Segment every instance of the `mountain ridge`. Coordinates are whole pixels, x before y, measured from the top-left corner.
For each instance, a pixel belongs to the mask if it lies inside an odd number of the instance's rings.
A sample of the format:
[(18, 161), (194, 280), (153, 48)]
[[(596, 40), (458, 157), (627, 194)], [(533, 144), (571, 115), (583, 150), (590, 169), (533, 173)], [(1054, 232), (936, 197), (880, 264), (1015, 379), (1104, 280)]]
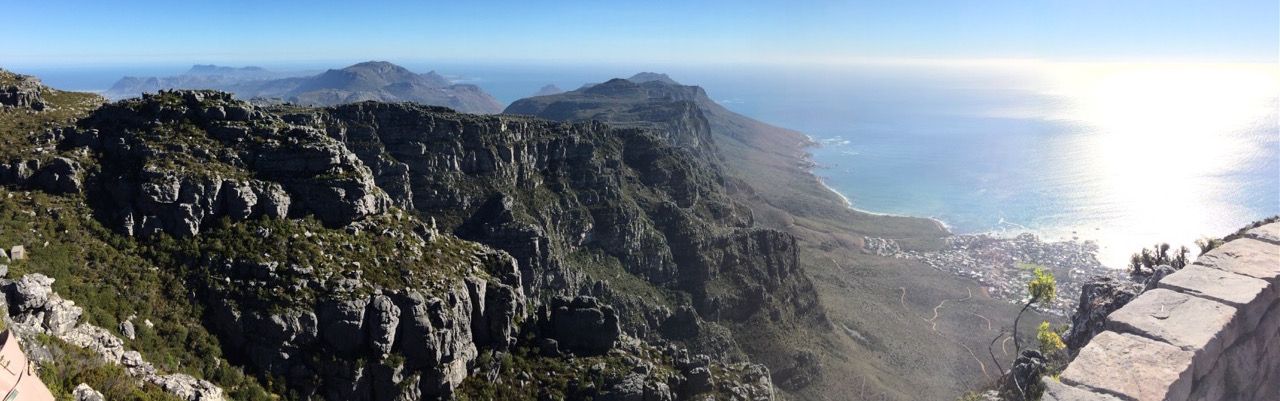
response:
[(245, 99), (260, 99), (318, 106), (323, 106), (371, 100), (394, 102), (404, 101), (448, 107), (465, 112), (489, 114), (500, 112), (503, 106), (494, 98), (475, 85), (453, 84), (434, 71), (418, 74), (398, 65), (384, 61), (366, 61), (338, 69), (330, 69), (314, 75), (297, 76), (293, 73), (278, 73), (255, 67), (238, 68), (201, 65), (194, 66), (185, 74), (172, 77), (124, 77), (104, 93), (108, 98), (117, 99), (129, 98), (163, 89), (214, 89), (232, 92)]

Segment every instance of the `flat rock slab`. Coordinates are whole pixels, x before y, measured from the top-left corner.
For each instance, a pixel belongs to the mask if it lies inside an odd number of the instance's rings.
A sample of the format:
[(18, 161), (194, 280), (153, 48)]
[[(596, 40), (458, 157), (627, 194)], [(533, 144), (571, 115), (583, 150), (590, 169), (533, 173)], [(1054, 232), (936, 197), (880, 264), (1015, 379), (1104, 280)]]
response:
[(1275, 244), (1280, 245), (1280, 222), (1275, 222), (1252, 229), (1246, 232), (1247, 237)]
[(1262, 280), (1217, 269), (1196, 265), (1191, 265), (1165, 277), (1159, 283), (1159, 288), (1164, 288), (1221, 302), (1237, 308), (1248, 305), (1256, 301), (1266, 301), (1261, 297), (1268, 292), (1270, 285)]
[(1280, 245), (1248, 238), (1241, 238), (1222, 245), (1199, 257), (1195, 264), (1239, 274), (1261, 279), (1275, 285), (1280, 284)]
[[(1091, 391), (1111, 394), (1123, 399), (1142, 401), (1183, 401), (1188, 399), (1192, 386), (1191, 353), (1168, 344), (1128, 334), (1121, 334), (1108, 331), (1099, 334), (1079, 352), (1078, 356), (1061, 375), (1061, 381), (1066, 384)], [(1059, 400), (1073, 400), (1073, 398), (1059, 398)]]
[(1237, 312), (1235, 308), (1221, 303), (1165, 289), (1158, 288), (1144, 293), (1120, 309), (1108, 316), (1107, 328), (1119, 332), (1128, 333), (1159, 340), (1190, 351), (1203, 349), (1213, 341), (1233, 320)]
[(1070, 386), (1049, 378), (1043, 378), (1042, 383), (1046, 389), (1040, 401), (1122, 401), (1120, 399), (1108, 394), (1094, 392)]

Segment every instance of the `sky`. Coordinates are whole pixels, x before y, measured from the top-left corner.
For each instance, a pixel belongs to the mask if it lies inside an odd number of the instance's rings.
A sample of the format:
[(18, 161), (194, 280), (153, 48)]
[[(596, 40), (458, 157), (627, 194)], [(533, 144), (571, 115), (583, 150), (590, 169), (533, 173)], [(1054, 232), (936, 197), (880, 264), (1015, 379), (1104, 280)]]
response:
[(1280, 3), (1275, 0), (1206, 1), (1158, 0), (822, 1), (735, 0), (731, 1), (405, 1), (401, 2), (331, 1), (124, 1), (0, 0), (0, 9), (10, 16), (0, 28), (0, 64), (45, 66), (99, 64), (201, 63), (227, 64), (344, 61), (376, 59), (406, 60), (582, 62), (761, 63), (825, 63), (855, 60), (930, 59), (1041, 59), (1067, 61), (1280, 62)]

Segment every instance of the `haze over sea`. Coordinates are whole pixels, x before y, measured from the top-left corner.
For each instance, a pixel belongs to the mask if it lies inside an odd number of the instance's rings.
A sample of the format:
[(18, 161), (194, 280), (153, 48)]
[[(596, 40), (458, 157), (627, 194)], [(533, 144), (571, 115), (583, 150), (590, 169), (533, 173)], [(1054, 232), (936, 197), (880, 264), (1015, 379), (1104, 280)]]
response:
[[(1049, 240), (1073, 239), (1098, 241), (1103, 263), (1122, 268), (1129, 254), (1158, 241), (1191, 247), (1196, 238), (1225, 235), (1249, 222), (1280, 213), (1280, 67), (1274, 64), (1208, 64), (1054, 63), (1014, 60), (938, 62), (916, 60), (867, 62), (821, 67), (742, 66), (686, 67), (670, 65), (480, 65), (460, 63), (402, 63), (415, 71), (435, 70), (459, 80), (477, 84), (506, 104), (553, 83), (567, 90), (648, 69), (666, 72), (681, 83), (701, 85), (726, 107), (766, 122), (801, 131), (823, 144), (813, 150), (819, 176), (863, 211), (937, 218), (957, 233), (1036, 233)], [(102, 90), (121, 75), (171, 75), (185, 70), (185, 66), (16, 68), (20, 72), (39, 74), (51, 85), (77, 90)], [(316, 70), (344, 65), (339, 64), (267, 66), (276, 69)]]

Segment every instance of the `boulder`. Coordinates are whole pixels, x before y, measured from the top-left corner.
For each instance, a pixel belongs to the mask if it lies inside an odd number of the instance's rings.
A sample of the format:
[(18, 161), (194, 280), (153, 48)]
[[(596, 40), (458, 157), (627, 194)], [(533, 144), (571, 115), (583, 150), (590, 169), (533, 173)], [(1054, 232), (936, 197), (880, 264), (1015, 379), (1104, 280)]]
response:
[(685, 376), (687, 380), (684, 385), (685, 393), (689, 395), (693, 395), (708, 392), (714, 389), (711, 372), (707, 367), (695, 367), (687, 372)]
[(551, 302), (551, 323), (555, 337), (562, 348), (586, 355), (602, 354), (613, 348), (621, 335), (621, 329), (617, 315), (611, 306), (603, 305), (594, 297), (580, 296), (574, 298), (558, 297)]
[(1141, 286), (1132, 282), (1119, 280), (1108, 277), (1099, 277), (1086, 284), (1082, 285), (1080, 298), (1077, 309), (1071, 317), (1071, 328), (1066, 334), (1064, 339), (1068, 350), (1073, 354), (1083, 347), (1096, 335), (1105, 329), (1107, 316), (1128, 303), (1141, 292)]
[(1038, 393), (1037, 388), (1046, 369), (1046, 359), (1038, 350), (1024, 350), (1010, 368), (1009, 372), (1004, 378), (1002, 385), (1003, 392), (1007, 394), (1029, 395)]
[(73, 390), (72, 395), (75, 401), (105, 401), (104, 397), (101, 393), (84, 383), (81, 383)]
[(225, 400), (222, 389), (206, 381), (197, 379), (189, 375), (183, 374), (172, 374), (161, 376), (154, 376), (150, 381), (159, 387), (185, 401), (220, 401)]
[(82, 169), (79, 163), (64, 157), (56, 157), (43, 166), (29, 181), (29, 185), (51, 193), (62, 194), (80, 193), (83, 189), (82, 174)]
[(54, 279), (39, 273), (35, 273), (24, 276), (8, 285), (5, 290), (10, 308), (19, 313), (34, 311), (45, 308), (51, 297)]
[(122, 335), (131, 340), (136, 339), (136, 330), (134, 325), (131, 320), (126, 320), (120, 323), (119, 328)]

